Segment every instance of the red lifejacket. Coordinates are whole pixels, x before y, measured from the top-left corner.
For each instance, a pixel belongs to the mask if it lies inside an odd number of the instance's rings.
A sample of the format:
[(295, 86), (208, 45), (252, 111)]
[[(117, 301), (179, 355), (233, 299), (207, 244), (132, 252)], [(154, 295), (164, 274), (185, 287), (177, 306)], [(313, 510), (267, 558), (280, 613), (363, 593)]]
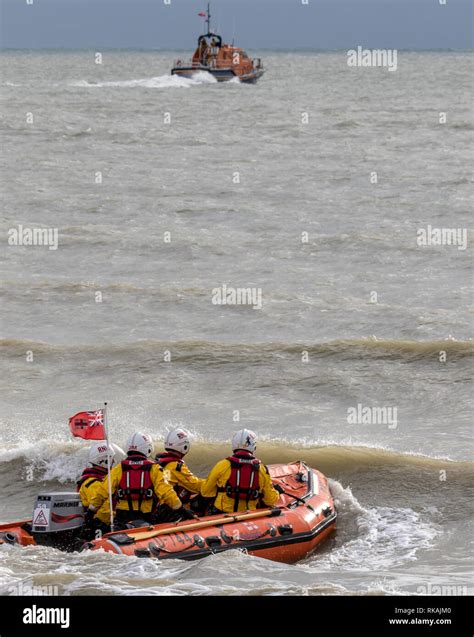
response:
[(176, 455), (169, 451), (164, 452), (160, 453), (155, 456), (155, 460), (164, 470), (167, 464), (171, 462), (177, 462), (176, 470), (180, 472), (184, 463), (182, 459)]
[(93, 467), (86, 467), (83, 472), (80, 478), (76, 483), (77, 487), (77, 491), (79, 492), (82, 485), (86, 480), (91, 479), (87, 486), (91, 485), (94, 482), (98, 481), (102, 481), (107, 474), (107, 469), (95, 466)]
[[(165, 451), (160, 453), (155, 456), (155, 461), (165, 470), (167, 465), (171, 462), (176, 462), (176, 471), (180, 472), (184, 463), (185, 462), (181, 458), (170, 451)], [(174, 487), (175, 492), (183, 503), (185, 503), (189, 501), (191, 494), (187, 489), (177, 484)]]
[(150, 474), (151, 468), (156, 464), (141, 454), (130, 454), (126, 459), (121, 462), (122, 474), (117, 490), (117, 495), (119, 499), (126, 499), (128, 502), (129, 510), (134, 512), (133, 502), (138, 500), (138, 510), (141, 510), (141, 505), (144, 500), (157, 500)]
[(225, 487), (218, 487), (218, 492), (225, 492), (227, 496), (234, 499), (234, 511), (238, 511), (239, 502), (245, 499), (248, 507), (249, 501), (258, 499), (260, 492), (260, 479), (259, 474), (261, 462), (249, 452), (245, 451), (236, 451), (233, 456), (227, 458), (231, 465), (231, 473)]

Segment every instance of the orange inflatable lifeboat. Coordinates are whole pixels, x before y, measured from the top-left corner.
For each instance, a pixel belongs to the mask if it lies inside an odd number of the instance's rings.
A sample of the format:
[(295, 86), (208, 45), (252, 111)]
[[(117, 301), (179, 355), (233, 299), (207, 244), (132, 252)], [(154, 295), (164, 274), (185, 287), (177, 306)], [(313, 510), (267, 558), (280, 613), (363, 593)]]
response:
[(198, 46), (190, 62), (177, 60), (170, 74), (190, 78), (199, 72), (208, 72), (219, 82), (231, 80), (237, 78), (242, 82), (249, 83), (255, 83), (265, 72), (260, 58), (250, 59), (243, 49), (223, 43), (222, 38), (211, 31), (210, 22), (210, 8), (208, 4), (207, 15), (207, 26), (208, 32), (198, 38)]
[(86, 545), (91, 550), (103, 549), (115, 553), (161, 559), (184, 559), (191, 560), (233, 549), (238, 549), (259, 557), (286, 563), (294, 563), (310, 555), (323, 540), (335, 529), (337, 516), (325, 476), (318, 471), (307, 467), (302, 461), (285, 465), (269, 465), (268, 469), (274, 483), (280, 485), (285, 493), (281, 495), (277, 508), (248, 511), (241, 513), (207, 516), (197, 520), (135, 528), (108, 534)]
[(293, 463), (267, 465), (274, 485), (279, 485), (283, 492), (274, 508), (266, 508), (232, 514), (220, 514), (174, 523), (166, 523), (150, 526), (136, 525), (121, 531), (111, 532), (96, 540), (84, 543), (81, 537), (84, 521), (83, 509), (78, 493), (60, 492), (38, 494), (32, 520), (0, 525), (0, 544), (7, 544), (25, 546), (35, 544), (52, 547), (66, 551), (103, 549), (108, 552), (143, 557), (163, 559), (196, 559), (227, 550), (236, 549), (264, 558), (285, 563), (294, 563), (310, 555), (325, 538), (335, 529), (337, 515), (326, 477), (318, 471), (308, 467), (302, 460)]

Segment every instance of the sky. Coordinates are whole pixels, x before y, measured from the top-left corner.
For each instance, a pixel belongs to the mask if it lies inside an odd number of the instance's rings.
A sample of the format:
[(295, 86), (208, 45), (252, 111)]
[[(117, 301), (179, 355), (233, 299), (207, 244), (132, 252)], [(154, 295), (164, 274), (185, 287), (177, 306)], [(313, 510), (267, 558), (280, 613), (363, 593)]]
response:
[[(235, 44), (252, 49), (295, 49), (302, 48), (325, 49), (349, 49), (354, 47), (397, 49), (473, 49), (473, 5), (471, 0), (213, 0), (211, 4), (214, 31), (218, 28), (225, 41), (230, 41), (235, 27)], [(116, 48), (159, 49), (192, 49), (197, 35), (202, 32), (203, 20), (197, 14), (206, 8), (206, 0), (0, 0), (0, 48), (61, 48), (98, 50)]]

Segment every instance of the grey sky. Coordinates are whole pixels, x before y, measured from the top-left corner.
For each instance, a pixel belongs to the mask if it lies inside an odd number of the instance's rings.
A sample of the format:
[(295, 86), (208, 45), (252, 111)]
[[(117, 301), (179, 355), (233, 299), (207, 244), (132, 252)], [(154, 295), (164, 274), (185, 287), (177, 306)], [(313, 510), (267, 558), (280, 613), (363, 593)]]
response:
[[(219, 28), (225, 39), (231, 40), (234, 18), (236, 27), (236, 44), (253, 49), (261, 48), (290, 49), (294, 48), (345, 49), (358, 46), (377, 48), (449, 49), (472, 48), (472, 0), (447, 0), (444, 6), (438, 0), (307, 0), (308, 4), (302, 5), (306, 0), (214, 0), (211, 4), (215, 29)], [(196, 15), (206, 7), (206, 0), (171, 0), (169, 5), (164, 4), (165, 0), (1, 0), (1, 47), (6, 48), (91, 48), (97, 50), (108, 48), (170, 48), (191, 49), (204, 21)]]

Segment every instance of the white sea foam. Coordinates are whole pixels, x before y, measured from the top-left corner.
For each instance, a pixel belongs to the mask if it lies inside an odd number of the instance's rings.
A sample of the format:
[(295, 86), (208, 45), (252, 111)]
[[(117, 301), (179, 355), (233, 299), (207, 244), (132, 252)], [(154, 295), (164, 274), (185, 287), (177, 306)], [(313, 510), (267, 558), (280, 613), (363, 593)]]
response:
[(200, 71), (191, 78), (182, 77), (177, 75), (165, 75), (148, 78), (119, 81), (91, 82), (84, 80), (72, 82), (68, 85), (80, 88), (175, 88), (188, 88), (203, 84), (213, 84), (218, 82), (210, 73)]
[(363, 507), (352, 493), (351, 487), (344, 487), (337, 481), (329, 480), (330, 487), (338, 514), (338, 524), (335, 547), (323, 555), (312, 558), (312, 563), (319, 568), (335, 568), (356, 571), (384, 570), (416, 559), (416, 553), (421, 549), (429, 548), (440, 532), (432, 516), (424, 516), (408, 507)]
[(87, 462), (87, 456), (89, 445), (88, 441), (74, 442), (62, 442), (45, 439), (40, 441), (32, 442), (24, 441), (15, 445), (4, 447), (0, 452), (0, 463), (22, 460), (25, 469), (31, 468), (35, 482), (42, 481), (51, 481), (55, 480), (62, 483), (77, 479)]

